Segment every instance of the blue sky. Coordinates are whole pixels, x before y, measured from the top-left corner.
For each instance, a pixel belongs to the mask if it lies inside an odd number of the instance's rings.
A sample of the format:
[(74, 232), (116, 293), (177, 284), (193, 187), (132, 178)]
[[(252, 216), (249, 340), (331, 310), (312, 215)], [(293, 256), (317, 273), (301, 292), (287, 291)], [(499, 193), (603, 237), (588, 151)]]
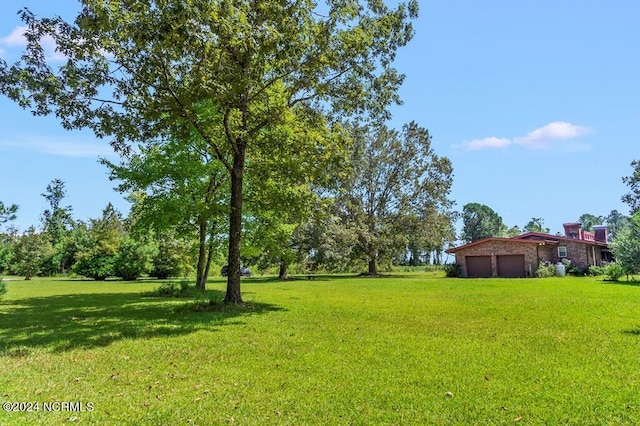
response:
[[(420, 18), (414, 23), (416, 34), (410, 44), (398, 53), (396, 67), (407, 76), (400, 92), (405, 104), (393, 108), (393, 127), (414, 120), (431, 131), (435, 152), (452, 160), (455, 177), (451, 196), (460, 211), (465, 203), (478, 202), (493, 208), (508, 226), (523, 226), (533, 217), (541, 217), (553, 233), (561, 231), (563, 222), (576, 221), (582, 213), (605, 215), (615, 208), (626, 215), (629, 209), (619, 199), (628, 190), (620, 178), (631, 174), (630, 161), (640, 158), (640, 148), (635, 139), (640, 133), (640, 63), (635, 46), (640, 37), (640, 3), (629, 0), (604, 2), (592, 0), (538, 1), (470, 0), (440, 0), (420, 3)], [(126, 213), (129, 205), (113, 188), (105, 168), (96, 162), (99, 156), (113, 156), (106, 141), (97, 140), (90, 132), (65, 132), (53, 118), (34, 117), (4, 98), (0, 98), (1, 117), (0, 138), (0, 201), (21, 205), (16, 225), (22, 229), (39, 223), (39, 217), (46, 205), (41, 194), (52, 179), (58, 178), (66, 181), (67, 203), (73, 207), (76, 219), (97, 217), (109, 201)], [(79, 6), (76, 1), (4, 0), (0, 8), (0, 56), (11, 63), (22, 50), (17, 12), (25, 5), (41, 17), (57, 14), (72, 20)]]

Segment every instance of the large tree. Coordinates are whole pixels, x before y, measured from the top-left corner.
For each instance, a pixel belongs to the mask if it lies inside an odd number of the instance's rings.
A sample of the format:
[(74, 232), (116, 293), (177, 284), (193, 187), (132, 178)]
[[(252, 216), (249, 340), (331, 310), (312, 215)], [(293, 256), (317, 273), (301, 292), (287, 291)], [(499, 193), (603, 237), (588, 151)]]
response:
[[(38, 19), (26, 9), (21, 14), (26, 25), (27, 51), (22, 60), (12, 66), (0, 61), (0, 91), (36, 114), (56, 114), (66, 128), (91, 128), (99, 137), (110, 136), (116, 149), (127, 152), (131, 143), (162, 139), (168, 134), (187, 134), (195, 130), (206, 141), (227, 170), (230, 181), (229, 246), (229, 273), (225, 302), (242, 302), (240, 287), (240, 252), (243, 210), (243, 182), (247, 157), (254, 151), (285, 157), (289, 142), (271, 139), (265, 130), (281, 124), (292, 115), (306, 117), (322, 110), (328, 113), (356, 114), (366, 111), (382, 113), (390, 102), (398, 101), (397, 90), (403, 79), (391, 66), (397, 49), (412, 39), (413, 31), (409, 19), (417, 16), (417, 2), (412, 0), (393, 9), (380, 1), (329, 1), (321, 5), (309, 0), (232, 2), (196, 0), (189, 1), (81, 0), (82, 9), (72, 25), (59, 18)], [(59, 52), (69, 58), (63, 66), (55, 68), (48, 63), (40, 42), (47, 35), (55, 40)], [(217, 114), (204, 114), (200, 107), (204, 101), (217, 109)]]
[(352, 172), (342, 188), (343, 193), (336, 197), (339, 217), (344, 225), (352, 229), (357, 236), (357, 242), (354, 248), (356, 253), (368, 262), (368, 274), (377, 275), (377, 263), (383, 259), (389, 259), (401, 250), (406, 252), (409, 234), (426, 228), (415, 224), (422, 221), (422, 225), (433, 224), (438, 212), (447, 211), (452, 204), (448, 198), (452, 182), (452, 167), (448, 158), (437, 156), (431, 146), (431, 138), (427, 130), (412, 122), (403, 126), (400, 132), (382, 125), (359, 127), (354, 130), (354, 146), (351, 161)]
[(479, 203), (468, 203), (463, 206), (462, 217), (463, 222), (462, 239), (466, 242), (474, 242), (485, 238), (501, 236), (505, 233), (506, 229), (502, 217), (497, 214), (494, 210), (487, 206)]

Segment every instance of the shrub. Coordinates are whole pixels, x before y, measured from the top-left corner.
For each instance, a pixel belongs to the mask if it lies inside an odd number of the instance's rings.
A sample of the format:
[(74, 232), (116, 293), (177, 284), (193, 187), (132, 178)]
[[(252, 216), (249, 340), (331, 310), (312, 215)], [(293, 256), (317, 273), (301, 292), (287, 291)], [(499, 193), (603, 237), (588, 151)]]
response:
[(460, 264), (454, 263), (449, 263), (451, 264), (447, 264), (443, 265), (443, 268), (447, 277), (461, 277), (462, 275), (462, 267)]
[(610, 280), (615, 281), (619, 281), (619, 280), (625, 273), (624, 269), (620, 264), (613, 262), (607, 266), (604, 272), (605, 276)]
[(183, 281), (179, 283), (171, 282), (163, 283), (157, 288), (153, 291), (146, 294), (147, 296), (156, 297), (173, 297), (178, 298), (187, 297), (191, 297), (197, 294), (200, 291), (194, 286), (190, 286), (187, 281)]
[(577, 276), (585, 276), (589, 274), (589, 268), (587, 267), (581, 267), (573, 266), (574, 265), (567, 267), (567, 273), (568, 275)]
[(548, 264), (542, 261), (540, 261), (538, 267), (535, 272), (535, 276), (538, 277), (542, 278), (547, 277), (551, 277), (555, 275), (555, 266), (552, 264)]
[(74, 273), (100, 281), (114, 275), (115, 255), (111, 254), (91, 253), (87, 253), (86, 256), (83, 252), (82, 256), (79, 256), (77, 261), (73, 268)]
[(125, 239), (120, 246), (114, 262), (114, 275), (127, 281), (133, 281), (151, 269), (151, 262), (158, 250), (155, 246), (136, 241), (132, 239)]
[(593, 265), (588, 267), (588, 275), (593, 276), (600, 276), (605, 275), (605, 268)]
[(0, 298), (7, 292), (6, 288), (6, 284), (5, 284), (3, 279), (0, 276)]

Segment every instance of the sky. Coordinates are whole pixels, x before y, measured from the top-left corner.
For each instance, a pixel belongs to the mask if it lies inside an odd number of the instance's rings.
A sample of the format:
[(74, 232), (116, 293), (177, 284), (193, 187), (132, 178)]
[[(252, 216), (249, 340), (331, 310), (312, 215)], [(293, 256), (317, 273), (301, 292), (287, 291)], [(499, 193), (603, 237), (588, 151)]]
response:
[[(500, 215), (506, 225), (523, 227), (531, 218), (541, 218), (552, 233), (561, 232), (563, 223), (577, 221), (583, 213), (607, 216), (613, 209), (628, 215), (629, 208), (619, 200), (628, 190), (621, 178), (632, 174), (631, 161), (640, 158), (640, 144), (635, 140), (640, 133), (640, 58), (635, 49), (640, 36), (640, 2), (629, 0), (563, 0), (509, 1), (501, 0), (441, 0), (420, 2), (420, 17), (414, 22), (415, 38), (397, 53), (395, 65), (407, 78), (399, 92), (404, 104), (392, 107), (391, 128), (413, 121), (430, 130), (434, 152), (450, 159), (455, 173), (451, 197), (458, 212), (468, 203), (486, 204)], [(53, 179), (63, 179), (68, 193), (63, 204), (72, 206), (75, 218), (83, 220), (99, 216), (109, 201), (126, 214), (130, 206), (122, 194), (115, 192), (105, 167), (97, 162), (101, 156), (117, 161), (106, 140), (99, 140), (89, 132), (66, 132), (53, 117), (34, 117), (7, 99), (0, 96), (0, 201), (21, 206), (15, 225), (22, 231), (31, 225), (40, 225), (40, 217), (47, 204), (41, 195)], [(39, 17), (58, 15), (72, 21), (80, 7), (77, 1), (3, 0), (0, 6), (0, 56), (10, 64), (18, 58), (24, 47), (17, 11), (26, 6)], [(56, 59), (53, 49), (49, 57)]]

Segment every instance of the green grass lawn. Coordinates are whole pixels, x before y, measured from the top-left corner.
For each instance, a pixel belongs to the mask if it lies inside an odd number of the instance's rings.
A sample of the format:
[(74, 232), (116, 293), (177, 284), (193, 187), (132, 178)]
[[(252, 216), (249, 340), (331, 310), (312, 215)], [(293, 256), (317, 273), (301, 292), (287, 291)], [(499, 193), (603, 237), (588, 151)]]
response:
[[(252, 277), (243, 282), (244, 297), (251, 307), (202, 312), (189, 309), (194, 300), (149, 298), (143, 294), (157, 286), (154, 282), (105, 282), (53, 280), (9, 281), (8, 292), (0, 302), (0, 401), (40, 402), (39, 412), (0, 413), (0, 424), (155, 424), (159, 425), (264, 424), (540, 424), (611, 425), (640, 423), (640, 286), (605, 283), (596, 278), (506, 279), (447, 279), (436, 275), (408, 273), (402, 276), (379, 278), (333, 277), (282, 282)], [(93, 411), (76, 412), (44, 410), (43, 402), (79, 402)], [(211, 281), (210, 298), (222, 297), (223, 281)]]

